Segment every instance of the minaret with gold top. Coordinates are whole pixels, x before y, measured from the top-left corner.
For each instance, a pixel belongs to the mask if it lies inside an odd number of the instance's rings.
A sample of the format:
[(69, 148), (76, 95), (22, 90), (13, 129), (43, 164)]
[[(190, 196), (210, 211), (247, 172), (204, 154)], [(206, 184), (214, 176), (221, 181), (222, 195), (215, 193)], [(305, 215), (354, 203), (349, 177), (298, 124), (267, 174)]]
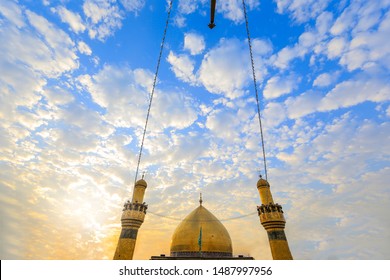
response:
[(258, 214), (260, 218), (261, 223), (267, 232), (269, 240), (272, 256), (274, 260), (292, 260), (293, 258), (289, 248), (286, 236), (284, 230), (286, 221), (285, 220), (282, 209), (282, 206), (274, 203), (270, 189), (269, 183), (261, 177), (257, 183), (257, 188), (259, 192), (262, 204), (262, 205), (257, 207)]
[(143, 175), (142, 178), (135, 183), (133, 196), (131, 202), (127, 201), (124, 205), (124, 207), (121, 219), (122, 228), (121, 232), (115, 253), (114, 260), (132, 260), (137, 238), (138, 230), (142, 224), (144, 220), (146, 214), (147, 206), (143, 201), (145, 192), (147, 185)]

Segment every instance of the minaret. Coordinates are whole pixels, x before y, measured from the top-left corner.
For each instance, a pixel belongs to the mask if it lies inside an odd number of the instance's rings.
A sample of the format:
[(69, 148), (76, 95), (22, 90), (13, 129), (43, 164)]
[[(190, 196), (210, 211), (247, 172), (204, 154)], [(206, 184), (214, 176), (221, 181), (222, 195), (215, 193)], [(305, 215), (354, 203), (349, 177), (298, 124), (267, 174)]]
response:
[(282, 206), (278, 204), (274, 204), (271, 192), (269, 183), (261, 177), (257, 183), (257, 188), (259, 192), (262, 204), (262, 205), (257, 207), (257, 208), (261, 223), (267, 232), (269, 240), (272, 256), (274, 260), (292, 260), (293, 258), (289, 248), (286, 236), (284, 230), (286, 221), (285, 220), (282, 209)]
[(143, 177), (135, 183), (132, 201), (127, 201), (124, 205), (123, 213), (121, 218), (122, 228), (121, 232), (115, 253), (114, 260), (132, 260), (135, 247), (138, 230), (142, 224), (144, 220), (147, 208), (147, 206), (143, 200), (147, 184)]

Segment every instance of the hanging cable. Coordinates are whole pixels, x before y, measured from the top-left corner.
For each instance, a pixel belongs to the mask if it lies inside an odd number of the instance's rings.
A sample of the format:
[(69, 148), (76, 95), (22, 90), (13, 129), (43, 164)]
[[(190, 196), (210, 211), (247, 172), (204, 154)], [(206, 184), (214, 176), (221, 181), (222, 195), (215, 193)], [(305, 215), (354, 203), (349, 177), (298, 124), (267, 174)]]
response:
[(251, 39), (249, 29), (248, 18), (246, 8), (245, 0), (242, 0), (243, 9), (244, 13), (246, 26), (247, 36), (249, 48), (251, 63), (253, 78), (254, 85), (256, 97), (258, 116), (260, 132), (261, 136), (261, 140), (263, 156), (264, 167), (265, 177), (268, 182), (266, 158), (264, 140), (263, 131), (262, 127), (261, 114), (259, 102), (259, 97), (256, 78), (254, 62), (252, 48)]
[(163, 50), (168, 27), (169, 23), (170, 16), (172, 8), (173, 0), (171, 0), (169, 4), (166, 22), (162, 40), (160, 47), (160, 50), (158, 59), (152, 88), (151, 93), (149, 98), (149, 102), (147, 114), (144, 128), (142, 138), (139, 154), (138, 159), (136, 171), (134, 185), (137, 181), (138, 173), (142, 155), (143, 148), (146, 132), (150, 114), (153, 98), (157, 80)]
[[(152, 211), (148, 210), (148, 213), (163, 218), (170, 219), (168, 220), (183, 221), (184, 219), (185, 218), (180, 218), (169, 216), (163, 214), (151, 212)], [(228, 221), (232, 220), (241, 219), (251, 216), (257, 215), (259, 213), (255, 212), (253, 212), (248, 214), (235, 217), (228, 218), (224, 219), (218, 219), (218, 221)], [(202, 222), (213, 222), (216, 220), (202, 220)], [(194, 222), (199, 220), (187, 220)]]

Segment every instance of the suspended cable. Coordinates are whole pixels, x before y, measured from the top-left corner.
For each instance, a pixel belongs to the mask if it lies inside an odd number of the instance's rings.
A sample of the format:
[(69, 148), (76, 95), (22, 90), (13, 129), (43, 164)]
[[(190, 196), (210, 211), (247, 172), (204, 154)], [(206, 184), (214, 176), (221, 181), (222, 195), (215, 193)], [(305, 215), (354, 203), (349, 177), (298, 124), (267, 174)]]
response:
[(147, 114), (141, 143), (140, 148), (137, 165), (134, 184), (137, 182), (138, 173), (142, 155), (143, 148), (146, 132), (150, 114), (153, 98), (157, 80), (163, 50), (168, 27), (169, 23), (170, 16), (172, 8), (173, 0), (171, 0), (169, 4), (169, 5), (166, 22), (164, 31), (161, 44), (160, 46), (160, 50), (158, 59), (152, 88), (151, 93), (149, 98), (149, 102)]
[(252, 48), (251, 39), (249, 29), (248, 18), (246, 8), (245, 0), (242, 0), (243, 9), (245, 18), (246, 27), (248, 42), (250, 55), (251, 63), (253, 78), (254, 85), (256, 97), (259, 125), (261, 137), (262, 150), (263, 154), (264, 169), (265, 175), (266, 180), (268, 181), (267, 171), (266, 158), (264, 140), (262, 125), (261, 116), (261, 112), (259, 102), (259, 97), (256, 78), (254, 62)]
[[(172, 220), (178, 221), (182, 221), (185, 219), (181, 218), (180, 218), (164, 215), (165, 214), (155, 213), (148, 210), (148, 214), (149, 213), (156, 216)], [(257, 215), (257, 212), (253, 212), (248, 214), (235, 217), (228, 218), (224, 219), (218, 219), (218, 221), (227, 221), (232, 220), (245, 218), (249, 216)], [(216, 220), (202, 220), (202, 222), (211, 222)], [(190, 221), (199, 221), (197, 220), (187, 220)]]

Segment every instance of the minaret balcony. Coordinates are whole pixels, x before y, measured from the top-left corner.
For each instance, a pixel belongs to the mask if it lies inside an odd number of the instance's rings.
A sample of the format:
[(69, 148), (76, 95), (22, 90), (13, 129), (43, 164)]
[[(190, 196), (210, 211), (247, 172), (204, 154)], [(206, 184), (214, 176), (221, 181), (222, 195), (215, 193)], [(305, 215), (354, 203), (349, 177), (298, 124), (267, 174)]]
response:
[(133, 203), (129, 201), (124, 204), (124, 207), (121, 219), (122, 225), (122, 227), (130, 227), (139, 228), (142, 224), (144, 220), (146, 213), (146, 212), (148, 206), (144, 203), (139, 203), (137, 202)]
[(138, 211), (143, 212), (146, 214), (146, 211), (148, 207), (148, 205), (146, 205), (144, 201), (143, 203), (133, 202), (127, 201), (124, 205), (123, 211), (130, 210)]
[(262, 204), (262, 205), (257, 207), (258, 215), (259, 215), (261, 224), (263, 225), (266, 230), (269, 229), (275, 229), (277, 228), (284, 229), (285, 225), (285, 219), (283, 213), (282, 206), (276, 203), (277, 204), (271, 203), (270, 203), (266, 205)]

